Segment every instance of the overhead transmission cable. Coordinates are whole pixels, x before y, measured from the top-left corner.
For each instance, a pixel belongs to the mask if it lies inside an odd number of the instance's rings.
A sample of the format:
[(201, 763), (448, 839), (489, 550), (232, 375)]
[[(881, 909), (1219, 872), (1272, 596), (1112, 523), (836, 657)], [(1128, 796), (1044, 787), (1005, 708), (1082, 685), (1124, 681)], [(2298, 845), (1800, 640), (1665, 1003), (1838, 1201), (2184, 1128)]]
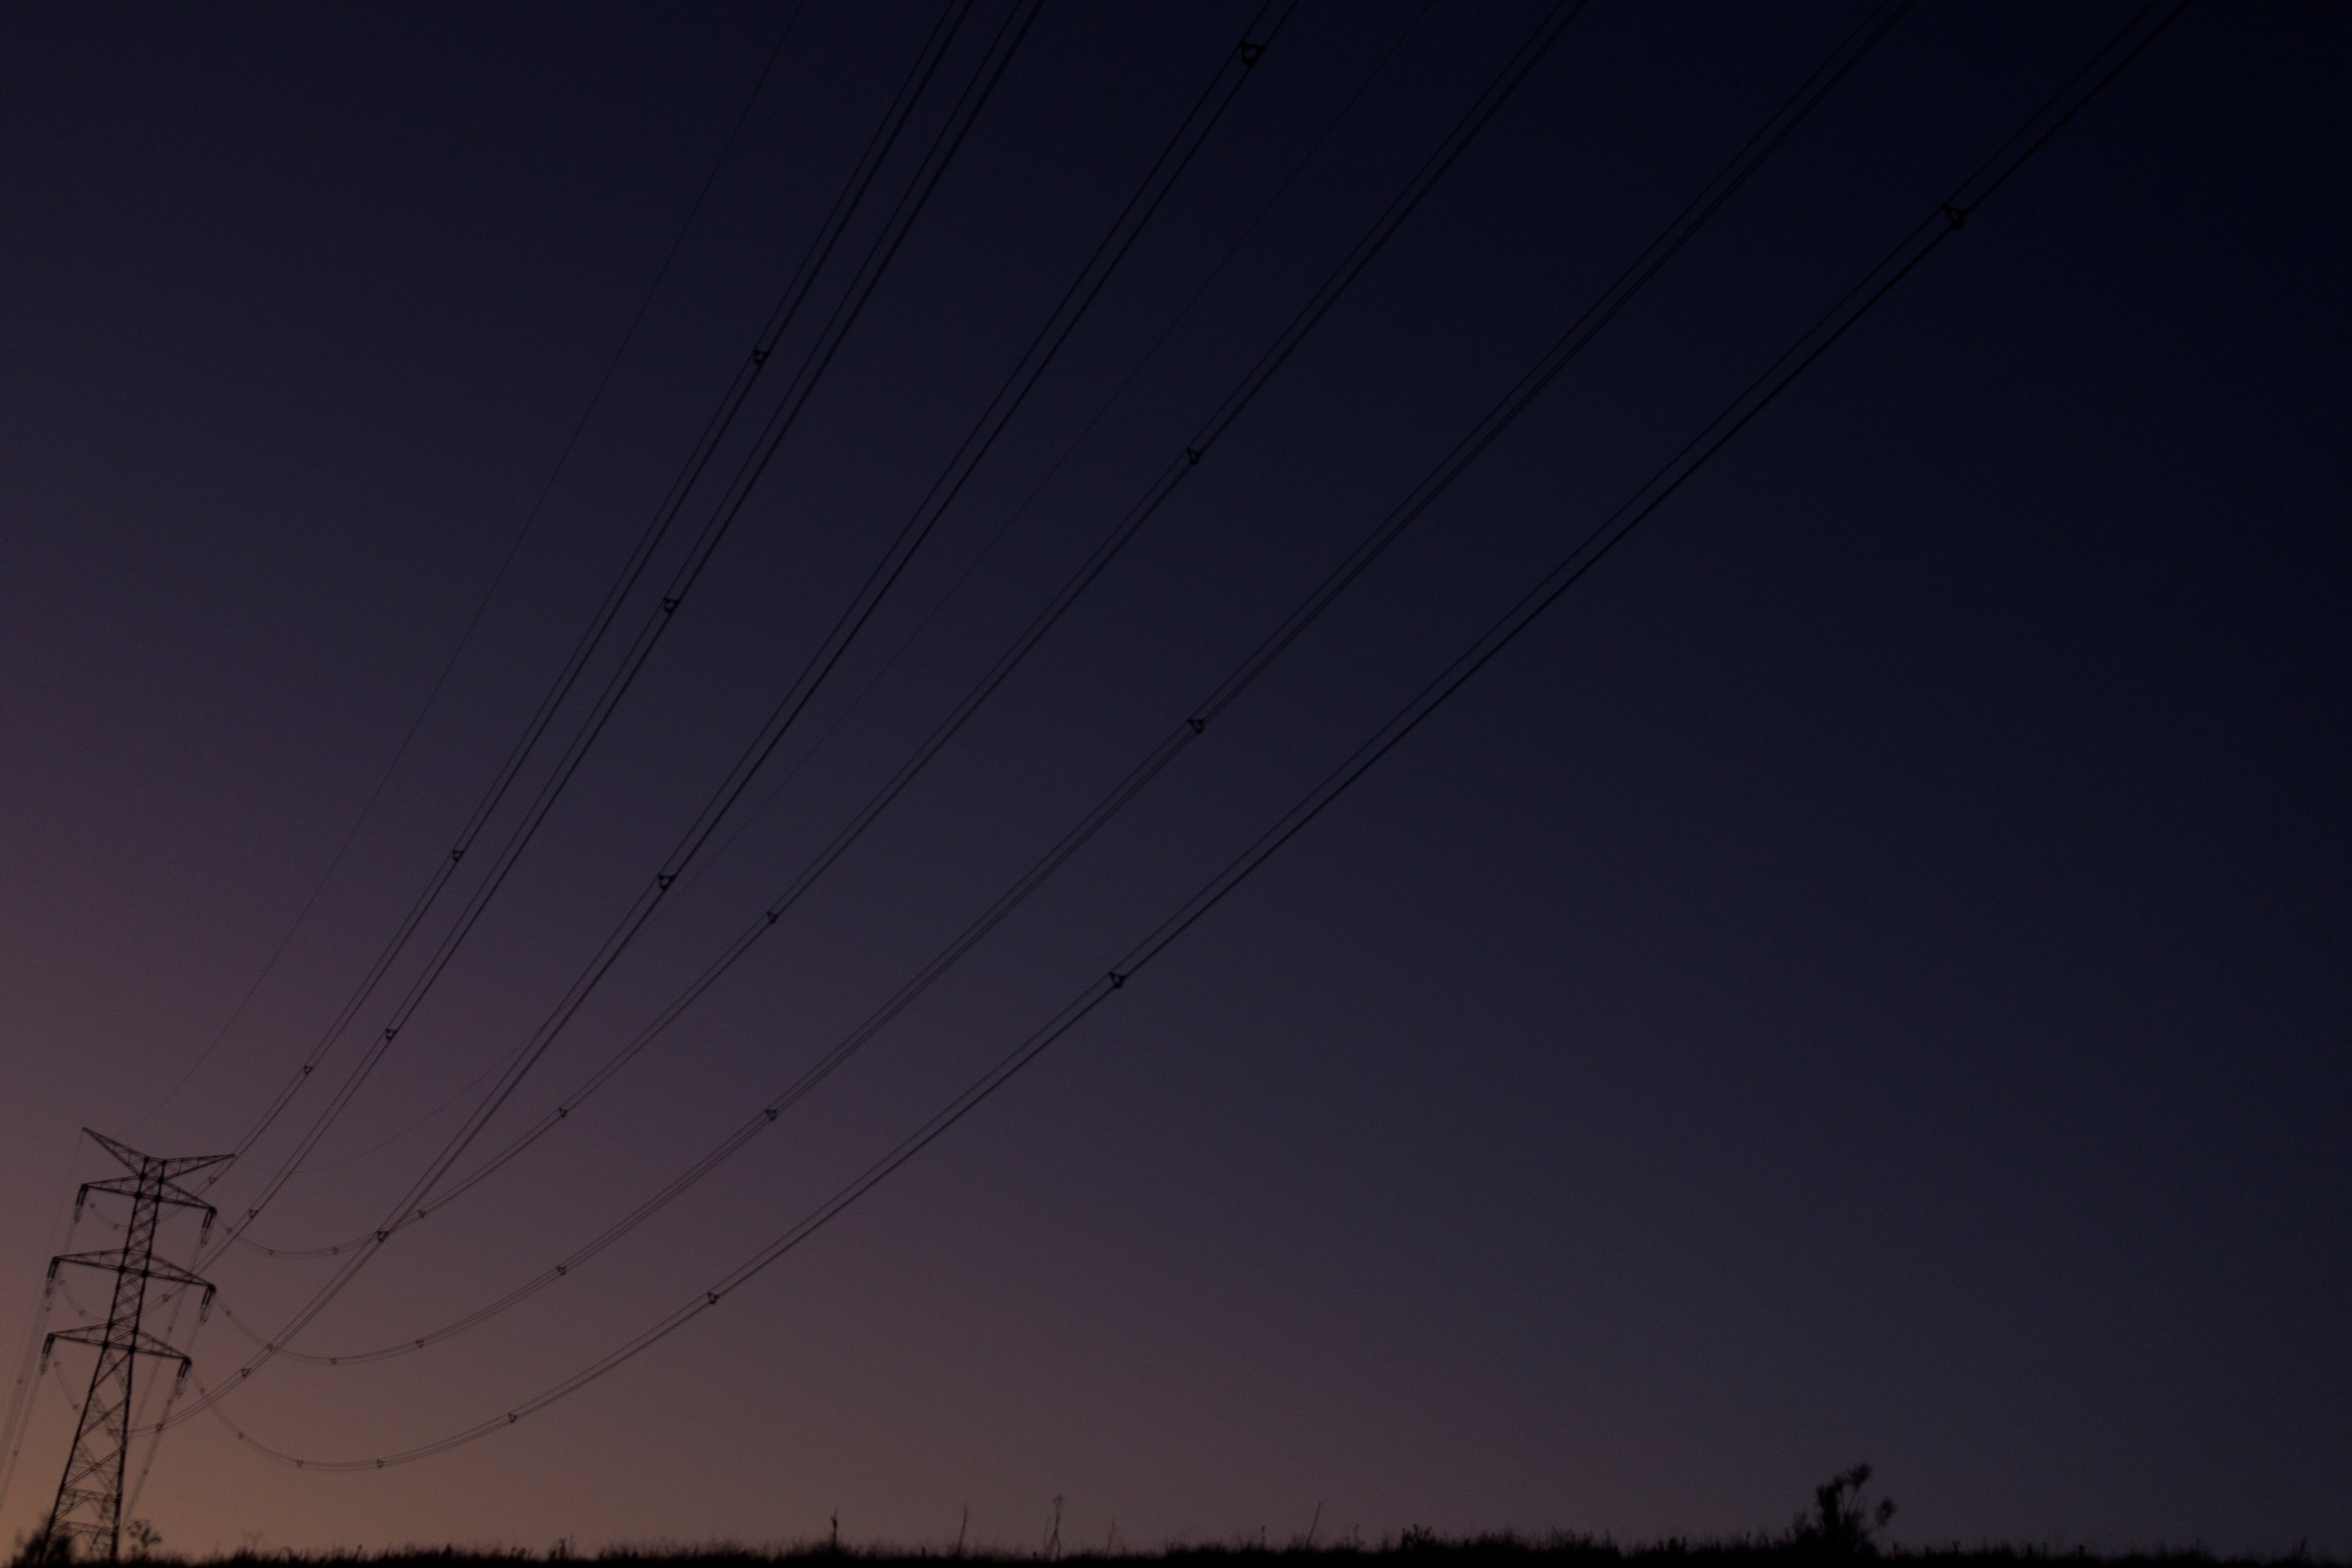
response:
[[(1300, 347), (1583, 9), (1586, 0), (1560, 0), (1512, 54), (1429, 156), (1179, 452), (929, 737), (779, 899), (765, 908), (694, 986), (592, 1077), (589, 1083), (446, 1195), (471, 1187), (557, 1124), (664, 1029), (762, 936), (891, 802), (1026, 657), (1167, 501)], [(390, 1222), (404, 1227), (422, 1217), (413, 1211)]]
[[(819, 736), (695, 870), (679, 880), (679, 892), (690, 890), (735, 844), (751, 824), (773, 806), (792, 782), (921, 639), (929, 628), (1073, 457), (1249, 242), (1436, 5), (1429, 0), (1405, 23), (1323, 129), (1120, 381), (959, 573), (860, 688), (840, 707)], [(311, 1175), (357, 1162), (411, 1135), (473, 1093), (501, 1067), (495, 1062), (407, 1125), (367, 1148), (329, 1165), (307, 1164), (302, 1174)], [(243, 1244), (274, 1257), (289, 1259), (335, 1257), (365, 1240), (364, 1234), (323, 1246), (295, 1249), (271, 1247), (244, 1237)], [(261, 1340), (239, 1323), (240, 1331)]]
[(1294, 9), (1297, 0), (1265, 0), (1239, 42), (1230, 50), (1088, 258), (853, 599), (633, 904), (444, 1153), (413, 1186), (406, 1201), (416, 1202), (455, 1164), (540, 1060), (651, 918), (668, 891), (704, 849), (928, 540), (1220, 121)]
[[(776, 305), (680, 470), (566, 664), (453, 845), (388, 944), (289, 1081), (237, 1146), (237, 1155), (249, 1150), (306, 1082), (395, 960), (497, 807), (585, 667), (699, 476), (746, 401), (776, 340), (788, 328), (866, 192), (974, 1), (949, 0), (886, 112)], [(226, 1166), (206, 1180), (219, 1180)]]
[[(312, 1364), (352, 1364), (409, 1354), (478, 1326), (556, 1283), (680, 1197), (803, 1099), (958, 963), (1119, 813), (1253, 684), (1499, 438), (1844, 80), (1908, 9), (1912, 0), (1880, 0), (1728, 161), (1453, 448), (1334, 570), (1117, 785), (957, 937), (828, 1052), (684, 1172), (555, 1264), (476, 1311), (424, 1335), (363, 1352), (328, 1355), (281, 1349), (279, 1353)], [(717, 965), (662, 1016), (672, 1020), (712, 983), (724, 965)], [(625, 1056), (605, 1065), (591, 1088), (615, 1071)], [(551, 1114), (525, 1136), (540, 1136), (555, 1123)], [(573, 1109), (589, 1091), (581, 1091), (565, 1106)], [(740, 956), (740, 946), (730, 950), (725, 964)], [(239, 1331), (268, 1344), (240, 1322)], [(502, 1157), (520, 1152), (520, 1140)]]
[(464, 629), (346, 834), (263, 967), (224, 1022), (184, 1073), (150, 1109), (123, 1131), (125, 1135), (149, 1121), (183, 1091), (218, 1050), (276, 968), (334, 877), (449, 682), (527, 538), (530, 535), (660, 290), (794, 30), (806, 1), (797, 0), (719, 149), (555, 459), (553, 465), (499, 560)]
[[(273, 1345), (249, 1357), (237, 1373), (240, 1382), (274, 1357), (274, 1344), (291, 1337), (316, 1317), (362, 1270), (389, 1238), (391, 1226), (414, 1197), (410, 1197), (394, 1207), (378, 1231), (347, 1258), (330, 1279), (322, 1284), (273, 1338)], [(935, 154), (943, 143), (949, 157), (969, 130), (971, 120), (991, 94), (1034, 18), (1038, 0), (1030, 0), (1024, 10), (1020, 5), (1008, 16), (991, 49), (993, 68), (986, 72), (986, 86), (975, 93), (968, 89), (964, 102), (970, 106), (971, 114), (951, 119), (948, 129), (942, 129), (942, 143), (935, 143)], [(771, 431), (775, 438), (747, 459), (732, 493), (736, 507), (773, 452), (775, 441), (780, 441), (786, 423), (772, 418)], [(665, 612), (675, 608), (692, 572), (699, 570), (699, 562), (691, 559), (673, 581), (673, 594), (664, 600)], [(894, 236), (886, 230), (887, 249), (879, 239), (876, 246), (885, 262), (905, 235), (903, 227)], [(923, 197), (927, 197), (947, 165), (944, 156), (934, 160), (929, 179), (923, 187)], [(706, 538), (711, 536), (733, 512), (723, 503), (711, 526), (706, 528)], [(866, 293), (856, 297), (860, 308), (870, 294), (870, 283)], [(1244, 47), (1252, 61), (1257, 50), (1245, 43)], [(384, 1043), (388, 1045), (394, 1030), (388, 1028)], [(831, 348), (824, 348), (824, 360), (830, 360)], [(200, 1398), (196, 1408), (204, 1407), (205, 1402)], [(525, 829), (518, 829), (518, 838), (523, 835)], [(452, 936), (462, 936), (462, 929)], [(842, 313), (836, 308), (836, 319)]]
[[(977, 0), (950, 1), (762, 330), (606, 598), (446, 860), (311, 1054), (234, 1152), (242, 1155), (281, 1113), (385, 976), (488, 822), (572, 690), (747, 402), (753, 385), (808, 296)], [(282, 1186), (366, 1079), (499, 889), (644, 664), (748, 494), (741, 467), (627, 651), (458, 917), (377, 1039), (258, 1197), (216, 1241), (214, 1253), (233, 1243)], [(1041, 0), (1017, 0), (822, 331), (743, 466), (777, 444), (863, 308), (968, 127), (1011, 59), (1006, 35), (1016, 46)]]
[[(54, 1273), (45, 1275), (42, 1290), (30, 1320), (5, 1413), (0, 1413), (0, 1508), (4, 1506), (15, 1476), (38, 1390), (41, 1369), (38, 1358), (55, 1305), (58, 1281)], [(50, 1257), (72, 1250), (72, 1239), (84, 1216), (85, 1207), (78, 1197), (51, 1228)]]
[(251, 1146), (297, 1092), (383, 978), (489, 820), (572, 689), (744, 406), (776, 344), (793, 321), (864, 200), (976, 1), (949, 0), (768, 319), (608, 592), (506, 761), (480, 799), (446, 860), (305, 1062), (238, 1146), (239, 1155)]
[[(553, 1042), (659, 907), (664, 896), (706, 844), (818, 691), (1041, 378), (1224, 114), (1287, 18), (1297, 0), (1265, 0), (1242, 37), (1225, 55), (1116, 217), (848, 606), (665, 861), (572, 985), (503, 1069), (498, 1083), (392, 1212), (397, 1217), (446, 1173)], [(374, 1232), (322, 1247), (262, 1249), (280, 1257), (342, 1255), (402, 1227), (390, 1218)]]
[(1622, 504), (1581, 538), (1569, 553), (1351, 755), (1109, 969), (914, 1132), (796, 1223), (688, 1301), (586, 1367), (496, 1416), (435, 1440), (379, 1457), (327, 1460), (299, 1458), (261, 1443), (214, 1409), (221, 1390), (205, 1390), (179, 1420), (209, 1411), (240, 1441), (267, 1458), (299, 1469), (340, 1472), (389, 1468), (444, 1453), (511, 1427), (601, 1379), (696, 1319), (808, 1239), (983, 1103), (1172, 945), (1366, 774), (1529, 626), (1738, 434), (1952, 234), (2186, 9), (2189, 0), (2154, 0), (1816, 321)]
[[(147, 1426), (152, 1433), (134, 1479), (121, 1500), (120, 1519), (127, 1524), (135, 1519), (136, 1510), (161, 1445), (164, 1426), (185, 1389), (188, 1379), (184, 1375), (163, 1380), (151, 1378), (143, 1380), (142, 1412), (153, 1408), (156, 1383), (164, 1381), (164, 1392), (161, 1414), (152, 1422), (133, 1419), (131, 1427)], [(164, 1290), (158, 1304), (169, 1310), (163, 1337), (166, 1343), (181, 1344), (193, 1354), (194, 1339), (206, 1319), (201, 1312), (186, 1343), (181, 1340), (179, 1331), (187, 1299), (187, 1287), (174, 1286)]]
[[(398, 929), (311, 1052), (236, 1148), (239, 1155), (250, 1149), (297, 1093), (390, 967), (500, 801), (573, 686), (684, 502), (685, 497), (748, 398), (775, 339), (787, 328), (863, 197), (974, 0), (950, 1), (768, 319), (645, 531), (521, 737)], [(224, 1166), (206, 1179), (209, 1186), (229, 1168)]]
[[(406, 1124), (370, 1145), (330, 1161), (307, 1161), (297, 1174), (308, 1178), (359, 1163), (415, 1135), (483, 1087), (500, 1069), (495, 1061)], [(243, 1245), (273, 1256), (286, 1256), (245, 1238)]]
[(1076, 434), (1067, 443), (915, 624), (853, 695), (841, 705), (824, 729), (739, 821), (716, 852), (683, 881), (681, 890), (690, 890), (777, 800), (874, 691), (921, 640), (940, 613), (956, 598), (1103, 422), (1260, 228), (1435, 5), (1436, 0), (1427, 0), (1399, 31), (1346, 100), (1217, 260)]

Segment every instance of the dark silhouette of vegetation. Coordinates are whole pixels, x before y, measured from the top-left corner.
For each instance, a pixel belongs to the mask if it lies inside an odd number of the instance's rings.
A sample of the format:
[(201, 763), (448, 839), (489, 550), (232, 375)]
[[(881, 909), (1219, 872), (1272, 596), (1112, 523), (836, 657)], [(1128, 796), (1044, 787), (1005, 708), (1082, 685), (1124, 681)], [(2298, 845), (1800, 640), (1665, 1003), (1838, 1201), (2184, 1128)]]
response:
[[(563, 1539), (542, 1554), (520, 1548), (404, 1547), (380, 1551), (262, 1552), (257, 1531), (236, 1552), (199, 1559), (151, 1555), (159, 1537), (150, 1528), (125, 1534), (149, 1563), (214, 1568), (532, 1568), (541, 1563), (609, 1568), (818, 1568), (814, 1560), (853, 1560), (863, 1568), (938, 1568), (945, 1564), (1014, 1565), (1053, 1562), (1064, 1568), (1369, 1568), (1381, 1560), (1407, 1559), (1412, 1568), (1795, 1568), (1827, 1558), (1865, 1558), (1918, 1568), (2352, 1568), (2313, 1556), (2304, 1545), (2279, 1556), (2217, 1555), (2200, 1546), (2102, 1553), (1990, 1544), (1913, 1548), (1882, 1543), (1878, 1537), (1896, 1511), (1893, 1501), (1865, 1502), (1870, 1467), (1859, 1464), (1816, 1487), (1812, 1505), (1780, 1535), (1623, 1544), (1609, 1538), (1557, 1533), (1534, 1538), (1507, 1532), (1449, 1538), (1418, 1524), (1369, 1544), (1356, 1532), (1318, 1542), (1320, 1506), (1307, 1532), (1271, 1545), (1263, 1528), (1222, 1544), (1181, 1543), (1139, 1550), (1119, 1547), (1115, 1525), (1101, 1550), (1066, 1550), (1061, 1536), (1063, 1498), (1055, 1498), (1048, 1529), (1038, 1546), (1021, 1550), (969, 1545), (962, 1527), (951, 1547), (843, 1543), (836, 1512), (824, 1538), (781, 1546), (751, 1547), (736, 1544), (618, 1546), (586, 1554)], [(10, 1568), (70, 1563), (72, 1556), (20, 1535)]]
[(41, 1533), (29, 1535), (18, 1534), (11, 1558), (11, 1568), (37, 1568), (40, 1565), (67, 1563), (74, 1561), (73, 1540), (69, 1535), (52, 1537)]
[[(1633, 1545), (1586, 1536), (1497, 1534), (1451, 1539), (1418, 1527), (1388, 1540), (1307, 1545), (1303, 1537), (1287, 1543), (1262, 1544), (1255, 1534), (1234, 1544), (1187, 1544), (1139, 1550), (1065, 1550), (1058, 1562), (1068, 1568), (1367, 1568), (1378, 1561), (1409, 1560), (1413, 1568), (1790, 1568), (1832, 1551), (1815, 1538), (1789, 1534), (1710, 1541), (1672, 1540)], [(939, 1568), (960, 1558), (952, 1546), (861, 1545), (824, 1539), (777, 1548), (650, 1546), (586, 1552), (411, 1547), (375, 1552), (266, 1552), (250, 1549), (198, 1560), (159, 1555), (151, 1562), (224, 1568), (521, 1568), (550, 1562), (612, 1568), (792, 1568), (814, 1561), (849, 1559), (871, 1568)], [(1882, 1563), (1937, 1568), (2336, 1568), (2305, 1552), (2275, 1556), (2220, 1556), (2201, 1549), (2157, 1549), (2103, 1554), (1994, 1545), (1911, 1548), (1877, 1544), (1867, 1547)], [(1039, 1544), (1013, 1552), (966, 1545), (960, 1557), (967, 1564), (1035, 1564), (1044, 1559)], [(1859, 1506), (1850, 1488), (1838, 1495), (1843, 1508)], [(1808, 1526), (1822, 1523), (1818, 1512), (1805, 1516)]]
[(1862, 1495), (1873, 1471), (1868, 1464), (1858, 1464), (1816, 1487), (1814, 1511), (1800, 1514), (1791, 1526), (1789, 1540), (1790, 1546), (1812, 1555), (1848, 1557), (1878, 1555), (1875, 1535), (1887, 1525), (1896, 1511), (1893, 1500), (1881, 1500), (1874, 1512), (1866, 1508)]

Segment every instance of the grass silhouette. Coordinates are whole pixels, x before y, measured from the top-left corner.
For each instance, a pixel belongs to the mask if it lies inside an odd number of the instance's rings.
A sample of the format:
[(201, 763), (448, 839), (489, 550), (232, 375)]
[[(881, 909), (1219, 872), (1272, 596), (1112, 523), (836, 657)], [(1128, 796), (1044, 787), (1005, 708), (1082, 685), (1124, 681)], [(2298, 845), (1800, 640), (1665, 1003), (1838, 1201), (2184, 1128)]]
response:
[(313, 1552), (240, 1551), (196, 1559), (158, 1552), (146, 1563), (214, 1568), (519, 1568), (546, 1563), (594, 1563), (600, 1568), (813, 1568), (846, 1560), (873, 1568), (956, 1563), (1010, 1564), (1055, 1561), (1070, 1568), (1347, 1568), (1376, 1562), (1400, 1568), (1720, 1568), (1801, 1564), (1862, 1556), (1923, 1568), (2332, 1568), (2330, 1561), (2301, 1552), (2276, 1556), (2218, 1555), (2200, 1547), (2145, 1549), (2110, 1553), (1997, 1544), (1921, 1548), (1879, 1546), (1865, 1533), (1845, 1536), (1797, 1530), (1778, 1536), (1622, 1543), (1607, 1538), (1559, 1534), (1534, 1537), (1506, 1533), (1449, 1538), (1416, 1528), (1377, 1542), (1264, 1543), (1255, 1538), (1228, 1544), (1189, 1544), (1108, 1550), (1064, 1548), (1051, 1560), (1041, 1550), (841, 1543), (830, 1539), (769, 1548), (733, 1544), (622, 1546), (589, 1552), (446, 1546)]
[[(2338, 1568), (2302, 1549), (2284, 1555), (2216, 1554), (2200, 1546), (2099, 1552), (1993, 1543), (1934, 1547), (1885, 1546), (1876, 1538), (1896, 1512), (1891, 1499), (1870, 1507), (1864, 1500), (1872, 1468), (1858, 1464), (1815, 1487), (1813, 1505), (1780, 1534), (1622, 1543), (1612, 1538), (1558, 1532), (1533, 1537), (1507, 1531), (1451, 1538), (1415, 1525), (1370, 1545), (1352, 1536), (1317, 1542), (1314, 1532), (1270, 1544), (1264, 1531), (1221, 1544), (1181, 1543), (1139, 1549), (1118, 1545), (1115, 1523), (1104, 1549), (1067, 1548), (1061, 1539), (1063, 1497), (1055, 1496), (1047, 1534), (1031, 1549), (968, 1546), (961, 1529), (953, 1546), (843, 1543), (836, 1513), (824, 1539), (766, 1547), (735, 1543), (625, 1545), (583, 1554), (564, 1539), (542, 1553), (521, 1548), (410, 1547), (304, 1552), (248, 1548), (197, 1559), (160, 1552), (152, 1527), (127, 1531), (135, 1546), (123, 1560), (179, 1568), (530, 1568), (540, 1563), (595, 1564), (599, 1568), (817, 1568), (847, 1563), (877, 1568), (899, 1565), (1055, 1563), (1063, 1568), (1367, 1568), (1375, 1562), (1388, 1568), (1795, 1568), (1862, 1559), (1927, 1568)], [(20, 1537), (9, 1568), (70, 1563), (70, 1555)]]

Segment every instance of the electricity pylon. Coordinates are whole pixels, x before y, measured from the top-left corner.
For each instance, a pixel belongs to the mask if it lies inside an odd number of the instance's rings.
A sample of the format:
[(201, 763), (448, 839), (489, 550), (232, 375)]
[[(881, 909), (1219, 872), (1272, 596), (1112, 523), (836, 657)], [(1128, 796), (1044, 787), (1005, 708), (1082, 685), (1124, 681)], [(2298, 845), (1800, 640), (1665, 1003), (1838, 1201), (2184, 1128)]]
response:
[(135, 1367), (141, 1355), (178, 1361), (181, 1380), (191, 1371), (191, 1357), (142, 1327), (150, 1281), (200, 1290), (206, 1309), (215, 1292), (212, 1284), (154, 1256), (156, 1232), (166, 1207), (202, 1210), (206, 1233), (215, 1218), (214, 1207), (178, 1186), (176, 1179), (229, 1157), (152, 1157), (90, 1131), (89, 1135), (125, 1166), (128, 1176), (84, 1184), (77, 1197), (77, 1213), (93, 1194), (126, 1197), (131, 1203), (121, 1249), (58, 1256), (49, 1264), (50, 1279), (66, 1264), (113, 1273), (115, 1279), (107, 1322), (50, 1333), (42, 1349), (43, 1365), (58, 1341), (94, 1346), (98, 1354), (59, 1489), (36, 1551), (41, 1559), (64, 1554), (120, 1558), (124, 1480), (131, 1441)]

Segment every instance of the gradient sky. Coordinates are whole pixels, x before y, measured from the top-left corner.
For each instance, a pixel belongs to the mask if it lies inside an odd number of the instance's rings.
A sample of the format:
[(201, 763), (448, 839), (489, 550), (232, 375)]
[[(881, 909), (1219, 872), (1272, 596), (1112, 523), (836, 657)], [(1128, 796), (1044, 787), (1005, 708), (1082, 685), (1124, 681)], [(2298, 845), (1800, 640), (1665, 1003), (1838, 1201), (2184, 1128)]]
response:
[[(281, 1469), (207, 1418), (165, 1440), (138, 1511), (171, 1545), (952, 1537), (1033, 1544), (1066, 1497), (1065, 1540), (1433, 1527), (1733, 1533), (1783, 1525), (1818, 1479), (1858, 1459), (1901, 1503), (1895, 1538), (2352, 1551), (2352, 843), (2347, 843), (2345, 15), (2337, 7), (2210, 4), (2195, 9), (1625, 547), (1170, 956), (809, 1246), (625, 1368), (532, 1420), (440, 1458), (361, 1476)], [(227, 1146), (316, 1039), (433, 869), (629, 549), (937, 12), (808, 0), (583, 437), (387, 788), (363, 805), (498, 572), (783, 28), (785, 7), (66, 9), (11, 23), (0, 55), (0, 1319), (29, 1321), (76, 1183), (108, 1172), (84, 1125), (167, 1155)], [(453, 1318), (539, 1270), (675, 1173), (842, 1035), (994, 896), (1271, 628), (1592, 298), (1864, 10), (1596, 2), (1187, 486), (976, 721), (764, 946), (527, 1160), (388, 1249), (298, 1343), (323, 1354), (398, 1340)], [(1925, 0), (1658, 281), (1357, 589), (1132, 808), (852, 1064), (691, 1196), (556, 1289), (468, 1336), (360, 1369), (275, 1363), (220, 1412), (260, 1440), (333, 1459), (393, 1451), (496, 1415), (689, 1299), (873, 1159), (1072, 996), (1378, 725), (1947, 192), (2131, 13)], [(644, 883), (958, 440), (1197, 93), (1252, 5), (1047, 6), (709, 574), (415, 1023), (252, 1234), (301, 1247), (372, 1225)], [(1542, 12), (1305, 0), (1034, 397), (754, 794), (790, 781), (687, 887), (529, 1081), (501, 1126), (538, 1114), (656, 1011), (800, 867), (1027, 620), (1324, 277)], [(237, 1249), (212, 1270), (237, 1320), (267, 1330), (321, 1276)], [(61, 1462), (67, 1414), (53, 1382), (0, 1530), (37, 1522)], [(283, 1158), (316, 1087), (218, 1192), (234, 1207)], [(1172, 320), (1164, 346), (984, 556), (982, 549)], [(201, 1375), (249, 1349), (217, 1316), (195, 1341)], [(331, 1079), (379, 1030), (386, 997), (331, 1059)], [(358, 821), (311, 914), (237, 1012)]]

